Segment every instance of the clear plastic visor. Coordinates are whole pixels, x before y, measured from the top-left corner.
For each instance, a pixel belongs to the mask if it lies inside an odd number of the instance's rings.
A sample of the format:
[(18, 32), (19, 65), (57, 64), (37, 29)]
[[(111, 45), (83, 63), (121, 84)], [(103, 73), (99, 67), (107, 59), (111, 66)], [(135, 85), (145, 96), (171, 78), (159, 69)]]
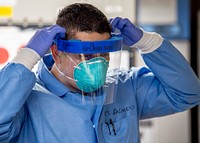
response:
[[(92, 49), (95, 49), (95, 51), (91, 52), (91, 48), (87, 46), (90, 52), (83, 53), (75, 51), (75, 53), (62, 49), (70, 49), (65, 47), (60, 47), (60, 48), (65, 56), (66, 67), (63, 69), (61, 71), (58, 65), (58, 69), (62, 73), (59, 75), (64, 77), (62, 78), (66, 78), (66, 81), (74, 88), (73, 93), (76, 92), (77, 102), (80, 102), (80, 104), (87, 105), (85, 104), (95, 105), (110, 104), (115, 102), (117, 90), (118, 76), (114, 71), (120, 68), (121, 58), (122, 40), (117, 39), (118, 41), (117, 50), (112, 50), (108, 51), (99, 49), (98, 53), (94, 45), (96, 41), (94, 41), (89, 45), (93, 45)], [(99, 45), (97, 47), (106, 47), (105, 44)], [(74, 45), (74, 40), (73, 43)], [(73, 47), (76, 48), (78, 47)]]

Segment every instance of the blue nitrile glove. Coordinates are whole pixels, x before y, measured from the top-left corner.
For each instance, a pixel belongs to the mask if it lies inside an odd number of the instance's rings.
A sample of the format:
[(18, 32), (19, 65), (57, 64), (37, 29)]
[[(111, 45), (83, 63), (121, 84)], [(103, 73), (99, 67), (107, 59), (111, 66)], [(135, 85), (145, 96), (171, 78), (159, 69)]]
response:
[(139, 41), (143, 35), (143, 31), (139, 28), (137, 27), (132, 23), (131, 23), (129, 19), (125, 18), (123, 19), (119, 17), (115, 17), (117, 18), (111, 19), (109, 20), (112, 27), (112, 30), (115, 31), (116, 27), (119, 31), (120, 30), (122, 37), (123, 35), (124, 40), (124, 44), (129, 45), (127, 46), (131, 46), (133, 45)]
[(65, 36), (65, 32), (67, 31), (63, 28), (57, 25), (55, 25), (42, 29), (37, 30), (37, 31), (29, 41), (27, 45), (26, 46), (26, 47), (31, 49), (35, 51), (42, 57), (44, 56), (47, 51), (48, 51), (51, 46), (53, 42), (53, 40), (56, 34), (60, 34), (60, 35), (63, 39)]

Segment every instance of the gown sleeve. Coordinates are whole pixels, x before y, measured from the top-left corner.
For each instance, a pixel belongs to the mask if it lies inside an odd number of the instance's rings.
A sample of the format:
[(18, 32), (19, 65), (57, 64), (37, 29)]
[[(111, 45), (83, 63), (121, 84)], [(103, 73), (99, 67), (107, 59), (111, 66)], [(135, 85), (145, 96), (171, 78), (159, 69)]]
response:
[(155, 50), (149, 53), (142, 54), (143, 59), (148, 67), (148, 70), (144, 68), (140, 69), (137, 74), (137, 92), (136, 98), (138, 106), (138, 112), (140, 119), (145, 119), (149, 118), (162, 116), (179, 112), (184, 111), (193, 107), (200, 103), (200, 82), (190, 66), (188, 62), (178, 50), (167, 40), (163, 40), (162, 44)]
[(23, 65), (22, 64), (12, 63), (7, 64), (4, 68), (0, 70), (0, 142), (7, 142), (12, 138), (13, 138), (19, 134), (22, 124), (26, 117), (26, 107), (24, 106), (25, 102), (29, 96), (36, 81), (36, 78), (33, 72), (32, 72)]

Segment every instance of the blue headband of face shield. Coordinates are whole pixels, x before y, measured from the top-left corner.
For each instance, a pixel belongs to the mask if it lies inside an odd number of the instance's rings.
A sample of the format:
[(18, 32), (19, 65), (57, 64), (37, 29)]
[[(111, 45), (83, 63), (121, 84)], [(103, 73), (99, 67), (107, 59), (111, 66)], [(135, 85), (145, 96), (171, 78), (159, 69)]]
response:
[(85, 54), (103, 53), (107, 53), (121, 50), (122, 49), (123, 39), (121, 36), (118, 36), (112, 35), (110, 39), (106, 40), (94, 41), (90, 41), (72, 40), (68, 40), (60, 39), (62, 38), (58, 35), (56, 35), (55, 39), (54, 37), (54, 42), (57, 46), (60, 51), (71, 53), (80, 54), (80, 53)]

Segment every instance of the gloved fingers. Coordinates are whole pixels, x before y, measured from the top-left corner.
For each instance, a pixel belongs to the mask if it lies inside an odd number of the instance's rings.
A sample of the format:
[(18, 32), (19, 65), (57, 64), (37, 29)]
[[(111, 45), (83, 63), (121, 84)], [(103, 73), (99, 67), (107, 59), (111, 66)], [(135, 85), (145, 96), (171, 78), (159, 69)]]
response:
[(140, 40), (143, 34), (143, 32), (132, 23), (131, 22), (129, 19), (125, 18), (124, 19), (119, 17), (117, 17), (111, 21), (111, 25), (116, 28), (120, 30), (121, 34), (122, 35), (124, 39), (124, 43), (130, 46), (134, 44)]
[(65, 33), (60, 33), (60, 37), (63, 38), (65, 38)]
[(112, 19), (110, 23), (111, 23), (113, 27), (115, 27), (120, 30), (121, 29), (122, 29), (126, 26), (130, 27), (134, 27), (136, 26), (132, 23), (131, 22), (128, 18), (123, 18), (117, 17), (114, 19)]
[(116, 28), (112, 26), (111, 32), (114, 33), (116, 32)]
[(111, 27), (119, 28), (117, 26), (120, 21), (122, 18), (118, 17), (115, 18), (110, 21), (110, 24), (113, 26)]
[(107, 21), (110, 23), (111, 25), (111, 23), (113, 19), (114, 18), (111, 18)]
[(48, 36), (49, 34), (51, 38), (54, 38), (55, 35), (59, 33), (60, 33), (60, 35), (63, 39), (65, 37), (65, 33), (66, 31), (63, 27), (59, 27), (61, 26), (54, 24), (56, 25), (53, 25), (49, 27), (43, 29), (43, 31), (47, 32), (48, 34)]
[(116, 32), (117, 30), (115, 29), (118, 29), (121, 33), (121, 30), (118, 26), (119, 22), (123, 19), (120, 17), (114, 17), (116, 18), (112, 19), (109, 20), (112, 27), (112, 32)]
[(123, 19), (121, 19), (118, 23), (118, 28), (121, 29), (122, 29), (127, 26), (130, 27), (133, 25), (129, 20), (130, 19), (125, 18)]
[(133, 45), (132, 42), (132, 38), (128, 35), (122, 34), (124, 44), (128, 46), (132, 46)]
[(111, 32), (113, 32), (113, 34), (116, 30), (117, 29), (113, 26), (111, 22), (113, 21), (113, 18), (111, 18), (108, 20), (110, 24), (112, 29), (111, 28)]

